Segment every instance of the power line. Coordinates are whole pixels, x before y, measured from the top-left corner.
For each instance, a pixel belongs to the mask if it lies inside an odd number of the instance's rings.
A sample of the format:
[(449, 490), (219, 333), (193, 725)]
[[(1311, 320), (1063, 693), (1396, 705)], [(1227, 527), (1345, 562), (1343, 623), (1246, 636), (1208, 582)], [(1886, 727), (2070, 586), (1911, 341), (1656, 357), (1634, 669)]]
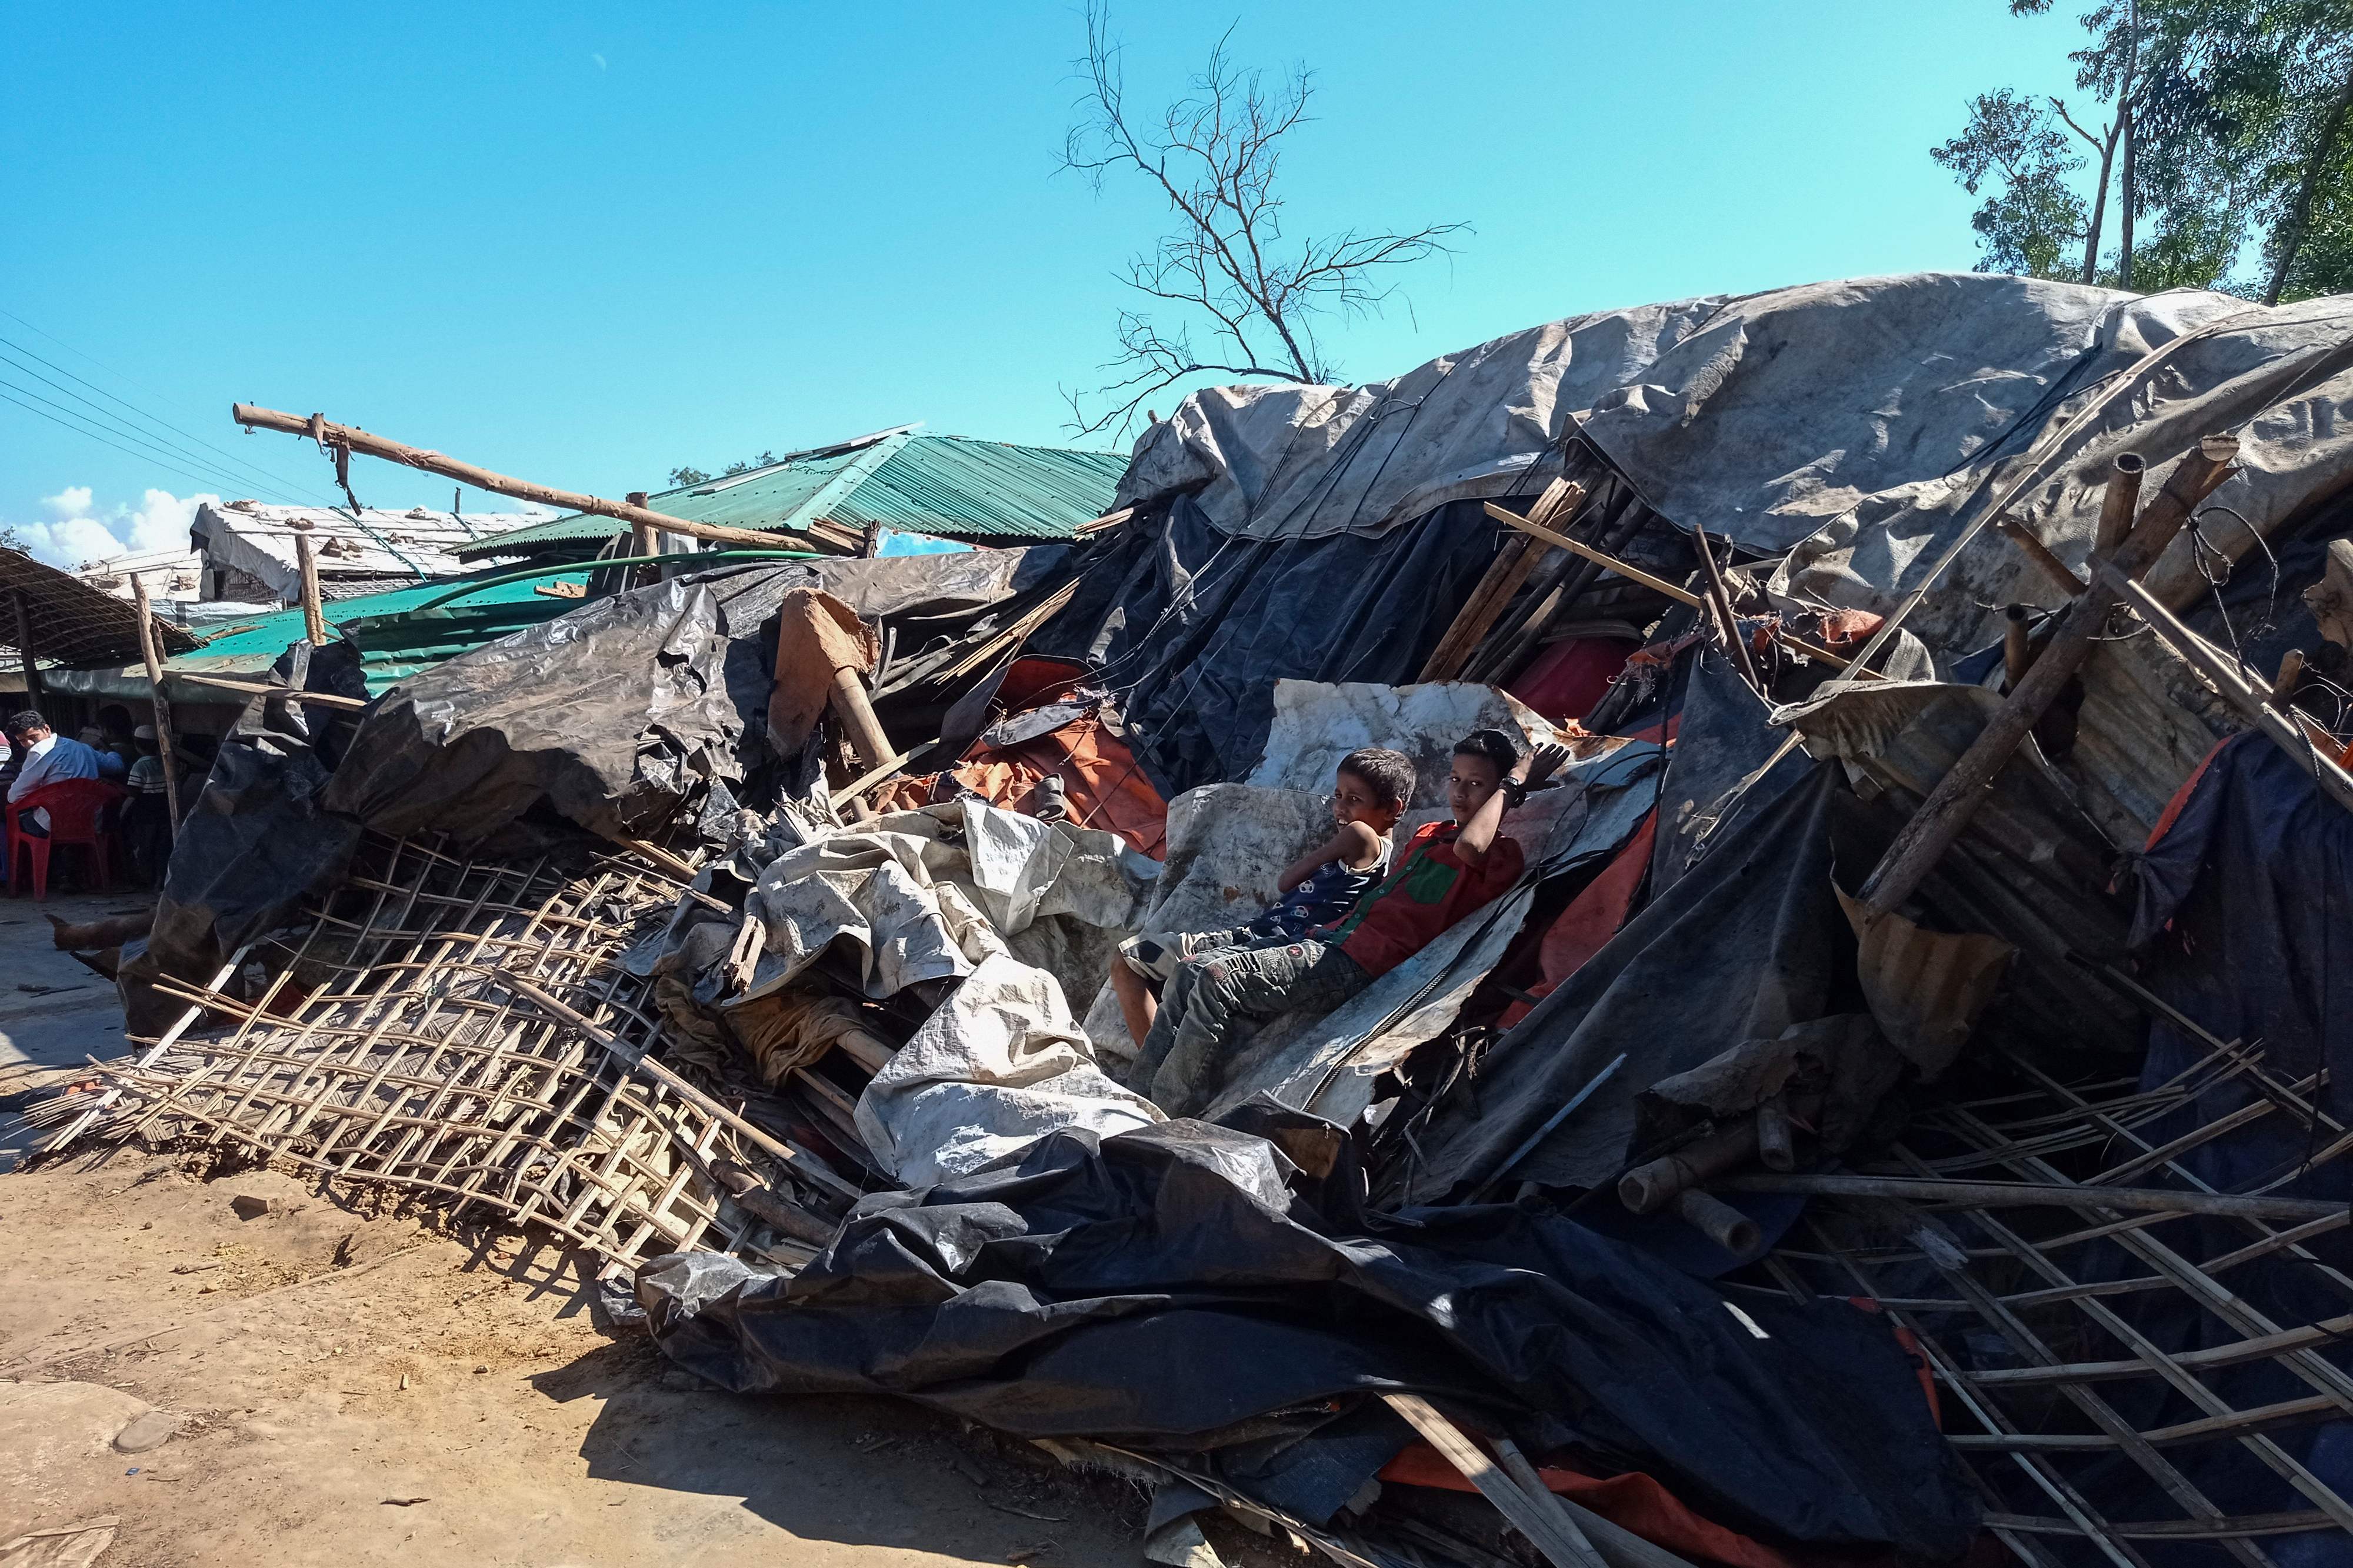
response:
[(211, 489), (243, 489), (233, 478), (226, 478), (216, 468), (160, 446), (134, 428), (111, 428), (97, 424), (91, 417), (22, 385), (0, 379), (0, 385), (62, 417), (79, 422), (79, 426), (91, 426), (88, 433), (121, 437), (142, 448), (146, 456), (161, 460), (176, 471)]
[(17, 392), (85, 422), (96, 424), (139, 443), (160, 455), (178, 459), (210, 475), (206, 482), (235, 489), (250, 488), (252, 479), (128, 422), (50, 379), (16, 363), (5, 354), (0, 353), (0, 364), (7, 364), (87, 406), (91, 412), (70, 409), (44, 395), (8, 383)]
[[(142, 461), (153, 460), (144, 454), (134, 451), (94, 431), (71, 424), (39, 407), (0, 391), (0, 400), (11, 403), (76, 433), (89, 437)], [(164, 464), (168, 469), (204, 485), (213, 483), (172, 464)]]
[[(137, 406), (104, 387), (93, 383), (13, 342), (0, 338), (0, 342), (88, 387), (153, 423), (193, 441), (287, 489), (332, 504), (323, 489), (293, 480), (235, 454)], [(122, 375), (120, 372), (14, 312), (0, 309), (0, 314), (113, 375)]]

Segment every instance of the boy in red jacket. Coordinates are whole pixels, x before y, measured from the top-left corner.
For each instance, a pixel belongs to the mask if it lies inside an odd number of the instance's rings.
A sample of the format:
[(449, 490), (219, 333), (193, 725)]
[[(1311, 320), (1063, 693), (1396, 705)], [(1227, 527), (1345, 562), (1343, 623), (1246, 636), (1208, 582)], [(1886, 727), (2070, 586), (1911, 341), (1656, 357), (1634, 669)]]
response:
[(1301, 1008), (1327, 1014), (1517, 881), (1525, 862), (1519, 844), (1499, 834), (1504, 811), (1546, 781), (1567, 756), (1566, 748), (1549, 744), (1525, 757), (1503, 731), (1482, 729), (1455, 746), (1448, 792), (1452, 821), (1425, 826), (1395, 853), (1389, 877), (1365, 894), (1345, 919), (1295, 942), (1205, 952), (1178, 965), (1131, 1070), (1129, 1083), (1173, 1116), (1195, 1115), (1212, 1100), (1223, 1079), (1226, 1038), (1235, 1016), (1269, 1016)]

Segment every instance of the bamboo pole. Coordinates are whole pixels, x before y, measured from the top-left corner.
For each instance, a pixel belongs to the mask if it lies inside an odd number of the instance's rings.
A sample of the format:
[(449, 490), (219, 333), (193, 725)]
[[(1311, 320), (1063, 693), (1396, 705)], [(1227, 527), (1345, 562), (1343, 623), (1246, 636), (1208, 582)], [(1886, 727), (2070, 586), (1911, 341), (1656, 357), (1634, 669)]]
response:
[(1549, 1492), (1541, 1488), (1533, 1495), (1432, 1405), (1420, 1396), (1409, 1394), (1384, 1394), (1383, 1402), (1404, 1419), (1521, 1531), (1554, 1568), (1607, 1568), (1603, 1559), (1567, 1515), (1553, 1507)]
[(2027, 674), (1902, 829), (1862, 888), (1861, 901), (1871, 918), (1892, 912), (1917, 889), (1982, 805), (1998, 773), (2098, 646), (2109, 613), (2125, 596), (2122, 591), (2157, 561), (2187, 521), (2193, 507), (2228, 477), (2239, 445), (2234, 437), (2215, 435), (2182, 460), (2158, 498), (2144, 509), (2134, 529), (2085, 593), (2072, 601), (2059, 627)]
[(311, 524), (308, 519), (297, 517), (293, 524), (300, 581), (299, 591), (308, 641), (315, 647), (323, 647), (328, 640), (315, 555), (311, 539)]
[(130, 574), (143, 661), (150, 684), (155, 730), (172, 837), (174, 842), (180, 816), (176, 782), (177, 764), (174, 734), (162, 676), (162, 670), (148, 594), (142, 577), (135, 571)]
[[(1454, 679), (1496, 621), (1500, 617), (1542, 557), (1534, 536), (1517, 531), (1508, 539), (1425, 662), (1418, 679), (1423, 683)], [(1529, 513), (1531, 520), (1546, 527), (1571, 515), (1586, 498), (1584, 489), (1572, 480), (1555, 479), (1540, 496)]]
[(28, 707), (39, 708), (45, 697), (45, 689), (37, 667), (28, 596), (20, 589), (12, 594), (23, 676), (25, 679)]
[(485, 469), (428, 449), (417, 448), (351, 426), (242, 404), (232, 404), (232, 418), (241, 426), (317, 438), (358, 453), (454, 479), (471, 487), (571, 511), (595, 515), (720, 542), (775, 547), (778, 535), (693, 521), (583, 493), (566, 491)]
[(2130, 532), (2146, 465), (2141, 458), (2128, 453), (2119, 455), (2114, 461), (2111, 476), (2104, 489), (2102, 510), (2096, 529), (2094, 552), (2105, 557), (2120, 546)]
[(1767, 696), (1766, 686), (1757, 668), (1753, 655), (1743, 637), (1704, 528), (1694, 523), (1694, 535), (1707, 592), (1706, 596), (1723, 637), (1745, 679), (1761, 696)]
[(881, 767), (899, 754), (873, 710), (859, 671), (846, 668), (835, 671), (831, 688), (831, 704), (861, 763), (871, 769)]
[(1767, 1194), (1883, 1198), (1968, 1204), (1973, 1206), (2063, 1206), (2106, 1208), (2116, 1212), (2200, 1215), (2276, 1221), (2299, 1222), (2343, 1215), (2347, 1205), (2341, 1201), (2258, 1194), (2218, 1194), (2164, 1188), (2115, 1188), (2091, 1184), (1989, 1183), (1842, 1174), (1767, 1174), (1759, 1173), (1724, 1178), (1713, 1184), (1720, 1190)]
[[(1685, 605), (1704, 610), (1706, 602), (1698, 595), (1567, 535), (1549, 530), (1489, 502), (1486, 509), (1490, 515), (1549, 544), (1565, 549), (1625, 578)], [(1794, 651), (1839, 669), (1852, 668), (1852, 661), (1790, 632), (1776, 629), (1773, 639)], [(1886, 679), (1879, 671), (1861, 670), (1861, 678)]]

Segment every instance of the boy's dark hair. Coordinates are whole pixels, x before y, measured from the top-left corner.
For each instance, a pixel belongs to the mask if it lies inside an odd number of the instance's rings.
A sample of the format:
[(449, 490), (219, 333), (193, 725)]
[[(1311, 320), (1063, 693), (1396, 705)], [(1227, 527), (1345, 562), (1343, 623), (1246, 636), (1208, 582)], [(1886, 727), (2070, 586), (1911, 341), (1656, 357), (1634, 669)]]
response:
[(5, 732), (12, 737), (21, 734), (34, 728), (46, 727), (46, 721), (37, 710), (28, 709), (11, 715), (5, 721)]
[(1522, 756), (1517, 743), (1504, 731), (1494, 729), (1480, 729), (1472, 731), (1456, 743), (1451, 754), (1482, 758), (1492, 763), (1500, 776), (1507, 774)]
[(1410, 759), (1399, 752), (1388, 748), (1370, 747), (1351, 752), (1339, 762), (1336, 771), (1354, 774), (1373, 790), (1383, 805), (1401, 808), (1410, 801), (1416, 783), (1416, 770)]

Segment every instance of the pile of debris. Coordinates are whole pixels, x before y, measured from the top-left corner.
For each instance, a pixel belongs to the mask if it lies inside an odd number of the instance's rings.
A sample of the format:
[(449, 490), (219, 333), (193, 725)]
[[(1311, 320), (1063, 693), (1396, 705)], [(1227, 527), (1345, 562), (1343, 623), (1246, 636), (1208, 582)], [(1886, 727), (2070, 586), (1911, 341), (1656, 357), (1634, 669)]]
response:
[[(2353, 1258), (2330, 983), (2353, 858), (2353, 310), (1934, 274), (1689, 301), (1554, 322), (1368, 387), (1202, 391), (1139, 440), (1113, 511), (1068, 544), (879, 559), (727, 560), (631, 585), (614, 573), (580, 606), (366, 697), (350, 647), (296, 645), (212, 767), (149, 931), (115, 961), (141, 1048), (35, 1112), (52, 1150), (193, 1135), (540, 1224), (599, 1256), (615, 1298), (681, 1366), (737, 1391), (892, 1393), (1153, 1484), (1152, 1561), (1215, 1562), (1198, 1521), (1220, 1512), (1347, 1564), (1956, 1563), (1989, 1541), (2029, 1563), (2329, 1561), (2353, 1551)], [(1567, 750), (1557, 780), (1504, 813), (1525, 872), (1338, 1007), (1249, 1021), (1190, 1116), (1152, 1100), (1110, 975), (1128, 938), (1230, 928), (1276, 900), (1278, 869), (1330, 832), (1334, 764), (1368, 745), (1402, 752), (1419, 775), (1398, 832), (1440, 819), (1455, 741), (1485, 730)]]

